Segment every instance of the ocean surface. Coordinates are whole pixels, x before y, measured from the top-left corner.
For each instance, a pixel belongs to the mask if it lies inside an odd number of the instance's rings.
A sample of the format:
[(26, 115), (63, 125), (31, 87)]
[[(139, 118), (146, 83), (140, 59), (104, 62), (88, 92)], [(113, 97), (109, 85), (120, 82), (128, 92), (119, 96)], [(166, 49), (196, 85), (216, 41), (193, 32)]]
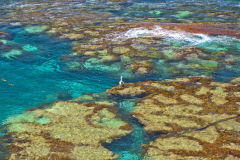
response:
[[(70, 27), (76, 29), (82, 22), (81, 33), (87, 25), (94, 29), (103, 24), (130, 24), (151, 23), (155, 24), (164, 23), (173, 23), (177, 24), (186, 23), (232, 24), (227, 28), (240, 33), (240, 0), (205, 0), (201, 1), (195, 0), (125, 0), (121, 1), (95, 0), (73, 0), (69, 1), (59, 0), (45, 0), (41, 1), (25, 0), (0, 0), (0, 121), (2, 124), (6, 118), (12, 115), (20, 113), (27, 109), (36, 107), (44, 103), (48, 103), (57, 100), (70, 100), (87, 93), (98, 93), (117, 85), (121, 74), (126, 82), (137, 82), (147, 80), (162, 80), (186, 76), (205, 75), (214, 77), (219, 81), (227, 81), (234, 77), (240, 76), (240, 39), (236, 36), (227, 35), (187, 34), (180, 31), (166, 31), (161, 28), (156, 27), (152, 29), (141, 27), (130, 28), (124, 33), (120, 33), (114, 32), (116, 41), (138, 38), (155, 37), (162, 36), (162, 46), (157, 43), (149, 43), (150, 47), (155, 47), (158, 52), (165, 47), (168, 51), (162, 51), (168, 55), (169, 47), (176, 49), (193, 46), (206, 50), (203, 61), (196, 60), (176, 59), (171, 60), (157, 57), (153, 57), (150, 62), (154, 64), (153, 72), (146, 74), (134, 74), (125, 68), (122, 63), (117, 60), (113, 63), (102, 63), (86, 61), (86, 56), (75, 57), (71, 57), (71, 53), (75, 52), (74, 47), (76, 43), (81, 43), (88, 44), (90, 40), (86, 38), (80, 39), (62, 38), (62, 29), (66, 30)], [(120, 154), (120, 160), (133, 160), (141, 159), (140, 153), (142, 149), (141, 144), (145, 144), (154, 139), (154, 135), (149, 135), (143, 130), (143, 126), (135, 119), (128, 114), (134, 106), (134, 100), (129, 100), (119, 99), (119, 109), (122, 119), (128, 121), (134, 130), (132, 134), (113, 141), (111, 144), (102, 144), (110, 150)], [(76, 25), (72, 22), (65, 26), (55, 34), (50, 34), (50, 29), (53, 25), (53, 21), (64, 22), (71, 18), (77, 18), (79, 17), (83, 18), (76, 22)], [(195, 62), (205, 67), (199, 68), (185, 68), (188, 64), (193, 65)], [(176, 72), (167, 70), (172, 67), (177, 67)], [(35, 26), (48, 26), (48, 28), (34, 28)], [(93, 40), (104, 38), (99, 36)]]

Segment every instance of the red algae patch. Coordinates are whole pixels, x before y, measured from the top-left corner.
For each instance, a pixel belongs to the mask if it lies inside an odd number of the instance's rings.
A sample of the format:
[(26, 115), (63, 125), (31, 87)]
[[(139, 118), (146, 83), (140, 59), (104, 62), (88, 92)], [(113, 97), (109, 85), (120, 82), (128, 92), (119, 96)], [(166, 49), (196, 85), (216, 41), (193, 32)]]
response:
[(240, 32), (236, 30), (228, 29), (229, 24), (211, 24), (205, 23), (207, 24), (202, 23), (194, 24), (174, 24), (168, 23), (170, 24), (160, 24), (161, 27), (168, 30), (180, 30), (191, 33), (205, 34), (210, 35), (224, 35), (231, 36), (235, 37), (240, 38)]
[[(150, 133), (162, 133), (159, 137), (146, 146), (145, 145), (144, 159), (148, 160), (181, 159), (198, 159), (202, 160), (215, 159), (240, 159), (240, 124), (239, 120), (240, 116), (240, 98), (238, 92), (239, 87), (238, 78), (227, 83), (216, 82), (212, 79), (207, 77), (189, 77), (185, 78), (181, 78), (157, 82), (158, 81), (149, 81), (132, 84), (125, 84), (129, 91), (139, 87), (145, 89), (145, 93), (140, 93), (144, 96), (137, 100), (136, 107), (134, 111), (131, 114), (143, 124), (146, 131)], [(129, 93), (123, 92), (124, 88), (115, 87), (107, 91), (112, 95), (123, 96)]]

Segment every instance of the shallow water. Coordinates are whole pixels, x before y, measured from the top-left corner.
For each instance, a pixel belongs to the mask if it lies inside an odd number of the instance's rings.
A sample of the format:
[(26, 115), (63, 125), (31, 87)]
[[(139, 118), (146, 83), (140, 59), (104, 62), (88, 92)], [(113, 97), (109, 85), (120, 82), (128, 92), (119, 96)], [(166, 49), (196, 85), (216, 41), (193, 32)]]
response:
[[(188, 33), (177, 30), (171, 31), (162, 29), (161, 26), (155, 25), (155, 28), (139, 27), (131, 27), (121, 32), (109, 31), (99, 36), (87, 37), (84, 29), (89, 28), (96, 31), (102, 25), (111, 26), (124, 24), (157, 23), (202, 23), (206, 22), (211, 23), (231, 24), (229, 28), (239, 32), (240, 17), (240, 2), (236, 0), (214, 0), (201, 2), (194, 0), (183, 1), (173, 0), (168, 1), (164, 0), (128, 0), (121, 2), (117, 1), (93, 0), (72, 1), (68, 2), (62, 1), (26, 1), (0, 1), (0, 32), (4, 32), (0, 37), (0, 123), (10, 116), (21, 112), (26, 109), (57, 100), (69, 100), (86, 93), (95, 93), (102, 92), (118, 84), (120, 74), (124, 76), (124, 82), (134, 82), (148, 80), (162, 80), (185, 76), (206, 75), (214, 77), (219, 81), (227, 81), (232, 78), (240, 75), (240, 41), (239, 37), (224, 35), (210, 35), (194, 33)], [(129, 46), (137, 51), (147, 52), (152, 49), (162, 55), (148, 58), (153, 68), (152, 73), (140, 75), (130, 72), (128, 66), (128, 58), (124, 58), (103, 62), (97, 59), (90, 59), (88, 55), (75, 56), (74, 44), (78, 43), (83, 44), (97, 43), (102, 38), (108, 41), (110, 47), (117, 46), (114, 42), (119, 42), (121, 46), (126, 41), (139, 38), (153, 38), (154, 42), (144, 46), (139, 42), (134, 42)], [(131, 134), (116, 140), (109, 144), (102, 144), (107, 148), (115, 153), (120, 153), (120, 160), (141, 159), (142, 144), (147, 144), (155, 137), (149, 135), (143, 130), (143, 126), (128, 114), (134, 109), (134, 100), (120, 100), (118, 106), (119, 116), (130, 124), (135, 131)], [(183, 49), (189, 47), (197, 47), (204, 50), (204, 54), (198, 59), (175, 59), (171, 57), (172, 51)], [(84, 34), (83, 38), (75, 39), (59, 38), (73, 30)], [(49, 28), (33, 28), (39, 25), (53, 26), (53, 28), (61, 28), (52, 35)], [(142, 56), (133, 56), (130, 62), (144, 60)], [(71, 18), (77, 18), (71, 22)]]
[[(85, 73), (79, 74), (65, 72), (60, 69), (59, 59), (61, 55), (70, 52), (71, 48), (71, 42), (58, 40), (57, 38), (45, 36), (47, 35), (31, 34), (25, 33), (23, 29), (21, 28), (2, 27), (0, 30), (10, 34), (13, 38), (8, 42), (12, 44), (9, 47), (10, 50), (15, 47), (22, 51), (22, 46), (27, 45), (31, 45), (39, 48), (35, 51), (29, 52), (25, 51), (23, 57), (14, 57), (9, 59), (7, 58), (1, 57), (0, 62), (0, 71), (1, 69), (0, 77), (1, 81), (0, 104), (0, 113), (1, 111), (0, 121), (3, 121), (7, 116), (18, 113), (28, 108), (36, 106), (43, 103), (51, 102), (58, 99), (62, 99), (64, 100), (79, 96), (84, 93), (95, 92), (101, 92), (112, 86), (116, 83), (111, 77), (94, 74)], [(0, 55), (8, 51), (8, 49), (0, 51)], [(63, 99), (65, 95), (66, 99)]]

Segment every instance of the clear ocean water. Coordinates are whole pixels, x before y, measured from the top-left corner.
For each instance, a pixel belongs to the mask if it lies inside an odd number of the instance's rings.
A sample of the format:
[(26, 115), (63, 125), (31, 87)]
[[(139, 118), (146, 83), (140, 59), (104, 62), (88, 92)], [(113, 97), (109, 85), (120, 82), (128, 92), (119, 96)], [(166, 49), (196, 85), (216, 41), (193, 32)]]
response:
[[(66, 100), (79, 96), (84, 93), (100, 92), (105, 90), (116, 84), (117, 79), (103, 75), (88, 73), (76, 74), (68, 72), (62, 71), (59, 62), (60, 56), (71, 51), (71, 42), (67, 41), (62, 41), (56, 38), (45, 35), (37, 34), (29, 34), (25, 32), (23, 28), (6, 26), (2, 25), (0, 30), (10, 34), (11, 38), (9, 42), (11, 49), (23, 50), (24, 56), (20, 58), (12, 57), (11, 59), (1, 58), (0, 61), (0, 68), (1, 72), (0, 75), (1, 79), (0, 104), (1, 105), (0, 110), (1, 114), (0, 119), (2, 122), (7, 116), (21, 112), (25, 109), (39, 105), (43, 103), (51, 102), (59, 99)], [(23, 49), (25, 45), (30, 45), (36, 47), (37, 51), (24, 51)], [(4, 54), (4, 47), (0, 52)]]

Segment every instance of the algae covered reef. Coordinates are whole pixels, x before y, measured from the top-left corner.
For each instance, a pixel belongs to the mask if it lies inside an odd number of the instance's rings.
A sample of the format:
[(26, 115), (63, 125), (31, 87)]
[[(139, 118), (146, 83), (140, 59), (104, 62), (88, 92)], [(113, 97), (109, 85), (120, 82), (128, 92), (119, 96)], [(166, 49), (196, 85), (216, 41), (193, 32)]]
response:
[[(155, 138), (145, 141), (141, 141), (140, 159), (240, 159), (240, 153), (239, 149), (240, 145), (240, 103), (239, 78), (234, 79), (229, 83), (218, 82), (209, 77), (200, 76), (202, 77), (188, 77), (162, 81), (148, 81), (136, 83), (128, 83), (123, 86), (117, 86), (107, 90), (106, 93), (96, 94), (87, 94), (74, 99), (70, 101), (58, 101), (50, 104), (46, 104), (39, 108), (28, 109), (21, 114), (10, 117), (5, 121), (3, 129), (6, 138), (12, 140), (6, 144), (10, 154), (6, 159), (46, 159), (50, 158), (55, 159), (97, 159), (117, 159), (119, 155), (103, 147), (102, 143), (114, 143), (113, 139), (128, 135), (133, 132), (133, 128), (127, 123), (122, 120), (124, 116), (117, 116), (116, 104), (117, 105), (116, 97), (127, 100), (136, 99), (135, 107), (129, 110), (120, 105), (118, 109), (122, 115), (121, 109), (128, 113), (137, 119), (144, 125), (144, 129), (149, 135), (155, 133)], [(126, 155), (125, 159), (131, 158), (130, 154)], [(132, 155), (132, 160), (139, 156)]]
[(101, 146), (102, 141), (110, 143), (112, 139), (131, 133), (131, 128), (124, 122), (116, 117), (115, 111), (109, 105), (99, 105), (92, 103), (83, 104), (75, 102), (59, 101), (44, 107), (46, 109), (35, 109), (32, 111), (27, 111), (17, 116), (8, 118), (5, 123), (7, 135), (13, 141), (7, 145), (11, 154), (7, 159), (62, 159), (96, 159), (97, 156), (100, 159), (114, 159), (118, 156)]
[(239, 150), (240, 144), (240, 115), (239, 113), (240, 109), (239, 82), (239, 78), (235, 79), (228, 83), (219, 83), (207, 77), (192, 77), (188, 78), (181, 78), (165, 81), (147, 81), (134, 84), (132, 83), (128, 84), (124, 87), (120, 87), (118, 86), (108, 90), (111, 95), (131, 98), (132, 97), (140, 97), (137, 101), (135, 110), (130, 114), (144, 124), (144, 129), (150, 133), (161, 133), (160, 136), (148, 144), (143, 146), (145, 149), (143, 159), (228, 159), (240, 159), (240, 154)]
[[(46, 33), (51, 36), (56, 36), (62, 39), (73, 41), (73, 46), (72, 51), (67, 54), (62, 55), (60, 63), (64, 71), (81, 73), (83, 69), (87, 72), (99, 72), (102, 74), (111, 74), (113, 77), (122, 75), (126, 78), (133, 79), (140, 79), (145, 76), (157, 77), (154, 79), (159, 79), (171, 78), (180, 76), (203, 75), (212, 75), (212, 71), (217, 72), (219, 77), (223, 71), (235, 74), (239, 73), (239, 61), (238, 54), (240, 50), (239, 43), (240, 32), (239, 21), (239, 15), (237, 3), (232, 2), (232, 10), (227, 9), (228, 2), (224, 5), (216, 0), (209, 4), (201, 4), (205, 7), (198, 8), (199, 3), (192, 3), (191, 7), (187, 1), (184, 6), (181, 2), (172, 1), (167, 4), (163, 2), (155, 3), (150, 3), (121, 1), (81, 1), (83, 2), (72, 1), (66, 4), (64, 1), (21, 1), (6, 5), (1, 9), (5, 15), (0, 20), (12, 26), (22, 26), (29, 33)], [(1, 55), (8, 59), (17, 57), (23, 53), (11, 49), (10, 51)]]
[[(206, 2), (187, 1), (139, 0), (45, 0), (41, 1), (24, 0), (20, 1), (0, 1), (0, 71), (0, 90), (0, 106), (5, 106), (0, 120), (1, 124), (0, 151), (0, 159), (23, 160), (67, 159), (72, 160), (107, 160), (111, 159), (126, 160), (162, 160), (167, 159), (234, 160), (240, 159), (240, 87), (239, 83), (240, 69), (240, 14), (238, 1), (213, 0)], [(126, 84), (116, 86), (121, 75)]]

